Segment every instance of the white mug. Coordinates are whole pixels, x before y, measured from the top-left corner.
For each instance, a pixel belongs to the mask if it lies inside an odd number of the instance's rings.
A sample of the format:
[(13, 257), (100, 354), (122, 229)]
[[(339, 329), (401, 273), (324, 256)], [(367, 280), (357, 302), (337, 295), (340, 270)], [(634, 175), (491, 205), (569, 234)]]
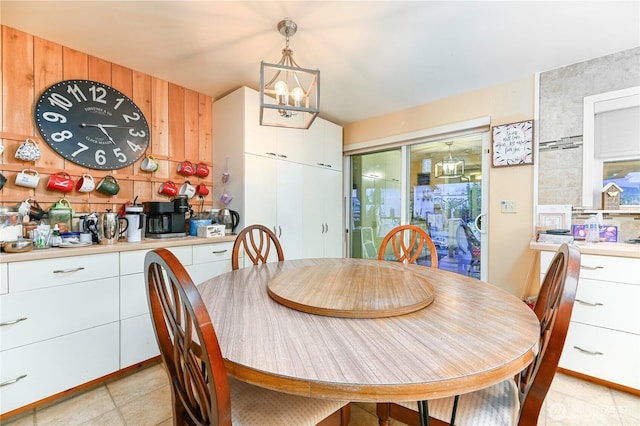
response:
[(93, 191), (95, 188), (95, 182), (93, 178), (90, 174), (84, 173), (83, 173), (82, 177), (79, 179), (76, 185), (76, 189), (80, 192), (88, 193), (89, 192)]
[(15, 184), (19, 186), (29, 187), (32, 188), (36, 188), (38, 184), (40, 179), (39, 174), (36, 170), (29, 168), (24, 169), (16, 175)]
[(179, 195), (185, 195), (190, 199), (194, 197), (196, 193), (196, 188), (188, 181), (186, 181), (181, 187), (179, 191)]
[(142, 161), (141, 165), (141, 169), (144, 171), (150, 172), (154, 172), (158, 170), (159, 166), (159, 164), (157, 163), (152, 155), (147, 155), (147, 157)]

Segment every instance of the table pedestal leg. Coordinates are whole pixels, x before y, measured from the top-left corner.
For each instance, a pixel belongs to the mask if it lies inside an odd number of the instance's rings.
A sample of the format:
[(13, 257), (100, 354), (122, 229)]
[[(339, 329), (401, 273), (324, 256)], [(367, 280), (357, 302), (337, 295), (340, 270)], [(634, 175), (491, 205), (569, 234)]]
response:
[(429, 419), (428, 402), (429, 401), (426, 400), (422, 401), (418, 401), (418, 409), (420, 420), (420, 426), (429, 426)]

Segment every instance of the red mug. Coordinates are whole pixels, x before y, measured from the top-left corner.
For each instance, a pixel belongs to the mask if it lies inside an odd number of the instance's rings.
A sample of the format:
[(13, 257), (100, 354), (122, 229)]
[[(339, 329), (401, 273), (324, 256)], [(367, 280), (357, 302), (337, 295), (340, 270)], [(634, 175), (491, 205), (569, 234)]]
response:
[(201, 183), (196, 186), (196, 194), (203, 196), (204, 196), (208, 195), (210, 191), (209, 190), (203, 183)]
[(210, 171), (208, 167), (208, 166), (203, 163), (199, 163), (196, 168), (196, 170), (195, 172), (197, 176), (202, 177), (206, 177), (209, 175)]
[(159, 189), (159, 193), (164, 194), (170, 196), (174, 196), (178, 194), (178, 188), (174, 182), (172, 181), (167, 181), (162, 184), (161, 185)]
[(74, 187), (74, 182), (69, 174), (65, 172), (58, 172), (58, 173), (51, 175), (47, 184), (47, 188), (51, 190), (55, 190), (65, 192), (71, 192)]
[(182, 161), (184, 162), (179, 163), (177, 167), (177, 169), (178, 173), (189, 176), (194, 175), (196, 172), (196, 166), (194, 166), (191, 162), (187, 161)]

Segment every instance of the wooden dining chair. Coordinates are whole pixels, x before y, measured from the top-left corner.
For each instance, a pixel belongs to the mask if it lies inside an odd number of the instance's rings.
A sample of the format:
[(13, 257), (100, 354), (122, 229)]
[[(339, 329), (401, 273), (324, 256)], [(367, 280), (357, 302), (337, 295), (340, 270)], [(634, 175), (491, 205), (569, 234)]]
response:
[(283, 261), (284, 257), (283, 250), (275, 233), (263, 225), (255, 224), (246, 227), (238, 234), (234, 243), (232, 254), (232, 269), (235, 270), (239, 269), (239, 259), (241, 247), (243, 248), (245, 256), (255, 265), (259, 263), (267, 263), (272, 247), (275, 249), (278, 261)]
[[(548, 269), (533, 309), (540, 323), (540, 335), (538, 343), (538, 351), (531, 364), (513, 379), (509, 379), (487, 388), (471, 393), (460, 395), (457, 399), (453, 397), (427, 401), (430, 418), (430, 424), (435, 425), (453, 424), (458, 425), (487, 425), (493, 426), (506, 425), (535, 426), (546, 395), (552, 382), (563, 348), (569, 324), (578, 283), (580, 267), (580, 252), (576, 246), (563, 244), (557, 251)], [(401, 403), (397, 404), (383, 403), (376, 406), (380, 426), (388, 425), (390, 417), (412, 426), (420, 425), (417, 403)]]
[(274, 424), (281, 425), (347, 425), (349, 420), (349, 405), (347, 401), (325, 400), (292, 395), (259, 387), (228, 377), (215, 331), (207, 310), (196, 287), (183, 266), (171, 252), (165, 249), (156, 249), (146, 254), (145, 261), (145, 273), (149, 306), (162, 359), (170, 379), (173, 408), (173, 424), (178, 425), (188, 424), (229, 426)]
[(438, 269), (438, 254), (435, 245), (430, 237), (424, 229), (414, 225), (400, 225), (390, 230), (385, 236), (381, 243), (378, 254), (378, 260), (385, 260), (387, 245), (391, 245), (393, 252), (397, 261), (404, 263), (416, 263), (417, 259), (421, 256), (425, 246), (429, 251), (431, 259), (431, 267)]

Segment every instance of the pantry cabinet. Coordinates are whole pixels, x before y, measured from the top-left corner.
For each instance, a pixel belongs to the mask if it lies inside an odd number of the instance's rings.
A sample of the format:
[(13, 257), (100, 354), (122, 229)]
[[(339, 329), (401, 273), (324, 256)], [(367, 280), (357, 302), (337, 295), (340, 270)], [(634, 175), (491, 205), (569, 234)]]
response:
[[(640, 389), (640, 371), (637, 367), (637, 361), (640, 357), (640, 321), (638, 321), (637, 302), (640, 298), (640, 274), (636, 273), (640, 267), (640, 259), (610, 256), (582, 254), (580, 276), (570, 324), (559, 366), (565, 369), (634, 389)], [(543, 251), (541, 255), (541, 271), (546, 271), (554, 253)]]
[(215, 200), (225, 192), (234, 198), (226, 207), (236, 210), (240, 213), (240, 224), (238, 230), (248, 225), (261, 224), (273, 230), (280, 240), (286, 260), (307, 257), (341, 257), (343, 252), (344, 230), (342, 215), (342, 127), (318, 117), (308, 130), (259, 126), (259, 92), (243, 87), (215, 102), (213, 107), (214, 157), (214, 177), (228, 171), (230, 177), (228, 183), (216, 185)]

